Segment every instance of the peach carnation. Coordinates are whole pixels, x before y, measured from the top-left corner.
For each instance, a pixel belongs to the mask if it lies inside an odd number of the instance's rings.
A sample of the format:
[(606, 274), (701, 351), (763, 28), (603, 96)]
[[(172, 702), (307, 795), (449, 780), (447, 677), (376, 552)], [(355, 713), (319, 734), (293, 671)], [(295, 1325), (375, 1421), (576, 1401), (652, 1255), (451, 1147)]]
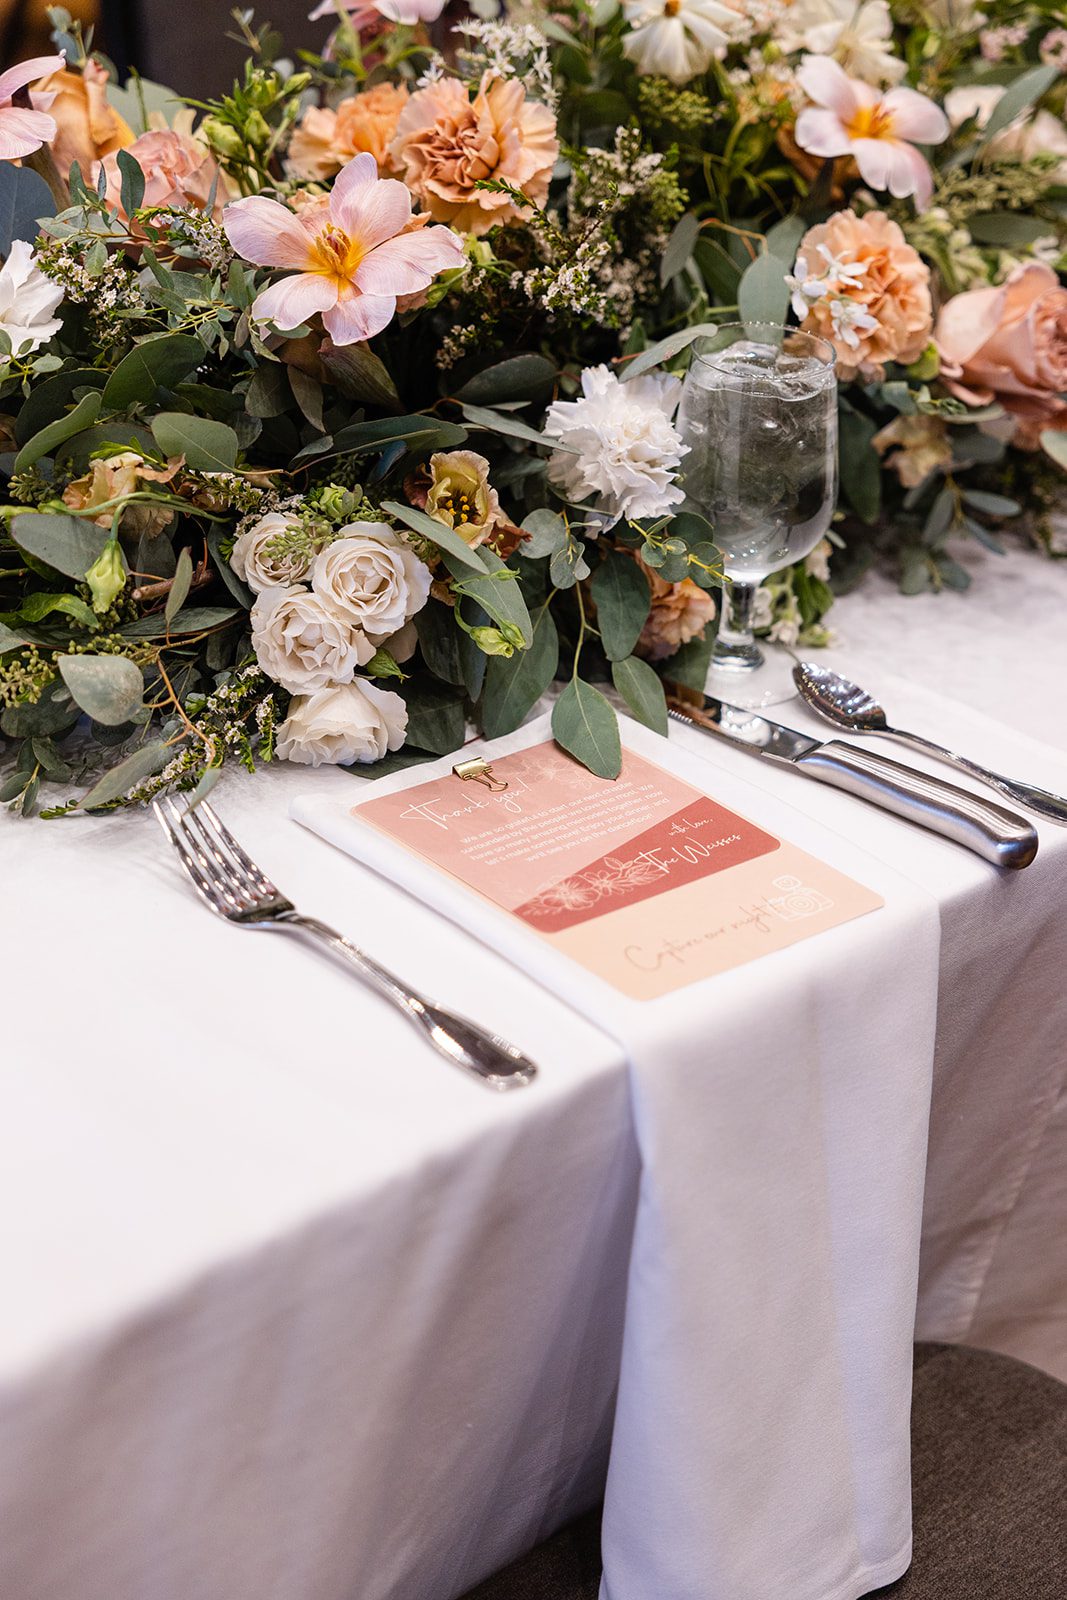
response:
[(637, 642), (635, 653), (650, 660), (659, 661), (674, 655), (681, 646), (702, 633), (715, 616), (715, 600), (689, 578), (676, 583), (668, 583), (653, 570), (639, 562), (649, 582), (651, 593), (651, 611)]
[[(217, 221), (232, 193), (230, 186), (207, 147), (186, 129), (176, 125), (173, 129), (148, 130), (127, 147), (130, 155), (136, 159), (145, 176), (145, 191), (141, 206), (204, 210), (215, 186), (213, 214)], [(120, 198), (123, 183), (116, 153), (93, 164), (92, 179), (95, 184), (102, 169), (106, 176), (108, 200), (126, 221)]]
[(840, 378), (883, 378), (886, 362), (912, 363), (921, 355), (931, 337), (932, 315), (929, 269), (907, 241), (900, 227), (882, 212), (872, 211), (861, 217), (846, 209), (809, 230), (802, 239), (790, 285), (793, 290), (793, 306), (804, 330), (829, 340), (838, 356)]
[(507, 194), (475, 188), (479, 180), (500, 179), (521, 191), (533, 205), (543, 208), (559, 150), (554, 113), (545, 105), (527, 100), (523, 83), (485, 72), (473, 102), (465, 85), (456, 79), (441, 78), (412, 94), (399, 118), (390, 156), (410, 190), (417, 196), (435, 220), (449, 223), (459, 231), (480, 236), (493, 226), (520, 218), (521, 212)]
[(1000, 287), (974, 290), (954, 296), (940, 310), (935, 336), (942, 363), (941, 376), (952, 393), (973, 406), (997, 400), (1021, 422), (1016, 442), (1032, 446), (1041, 427), (1059, 427), (1067, 409), (1061, 393), (1067, 389), (1067, 292), (1050, 266), (1033, 261), (1017, 267)]
[(381, 173), (390, 170), (389, 147), (396, 133), (398, 120), (409, 98), (407, 86), (382, 83), (361, 93), (343, 99), (335, 109), (311, 107), (307, 110), (289, 145), (288, 166), (291, 175), (304, 180), (321, 182), (333, 176), (357, 154), (367, 152), (374, 156)]

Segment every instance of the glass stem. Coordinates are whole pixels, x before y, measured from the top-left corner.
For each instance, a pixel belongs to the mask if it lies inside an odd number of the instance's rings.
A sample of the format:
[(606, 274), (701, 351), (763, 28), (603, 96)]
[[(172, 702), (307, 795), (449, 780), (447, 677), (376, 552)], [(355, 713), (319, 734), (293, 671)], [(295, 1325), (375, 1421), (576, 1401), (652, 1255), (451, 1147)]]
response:
[(755, 641), (753, 631), (753, 619), (759, 583), (728, 581), (723, 584), (720, 620), (712, 658), (713, 666), (749, 673), (763, 664), (764, 656)]

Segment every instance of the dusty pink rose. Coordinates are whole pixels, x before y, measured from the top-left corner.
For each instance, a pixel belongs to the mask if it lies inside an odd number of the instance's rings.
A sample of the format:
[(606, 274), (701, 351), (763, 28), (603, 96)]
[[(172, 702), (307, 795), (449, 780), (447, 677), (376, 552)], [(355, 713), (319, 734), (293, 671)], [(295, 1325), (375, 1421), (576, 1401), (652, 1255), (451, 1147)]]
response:
[(715, 600), (689, 578), (676, 583), (668, 583), (655, 572), (639, 562), (649, 582), (651, 591), (651, 611), (635, 647), (635, 653), (655, 662), (670, 657), (684, 644), (702, 633), (715, 614)]
[[(218, 221), (232, 193), (211, 152), (190, 133), (176, 129), (146, 131), (127, 147), (129, 153), (140, 165), (145, 177), (144, 207), (169, 207), (204, 211), (215, 183), (214, 217)], [(116, 152), (93, 164), (92, 177), (94, 185), (102, 168), (106, 176), (108, 201), (127, 220), (120, 201), (122, 181)]]
[(502, 179), (523, 193), (535, 207), (543, 207), (559, 148), (554, 114), (545, 105), (527, 100), (523, 83), (486, 72), (472, 102), (466, 86), (455, 78), (441, 78), (413, 94), (400, 116), (390, 158), (408, 186), (437, 221), (448, 222), (461, 232), (479, 236), (496, 224), (514, 220), (522, 214), (507, 194), (477, 189), (474, 184), (485, 179)]
[(952, 394), (976, 407), (998, 400), (1008, 412), (1020, 419), (1020, 442), (1029, 443), (1043, 427), (1058, 427), (1067, 410), (1061, 391), (1067, 390), (1067, 292), (1052, 269), (1043, 263), (1031, 262), (1017, 267), (1001, 286), (958, 294), (942, 307), (934, 334), (941, 357), (941, 375)]

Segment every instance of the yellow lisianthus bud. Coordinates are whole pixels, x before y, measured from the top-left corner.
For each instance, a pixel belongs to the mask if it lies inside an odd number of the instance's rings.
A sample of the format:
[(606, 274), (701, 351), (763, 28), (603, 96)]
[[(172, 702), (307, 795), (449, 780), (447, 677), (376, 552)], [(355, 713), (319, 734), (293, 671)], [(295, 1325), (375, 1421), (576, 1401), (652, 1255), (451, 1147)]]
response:
[(498, 524), (506, 520), (500, 508), (497, 493), (488, 483), (489, 462), (475, 451), (461, 450), (435, 453), (430, 459), (431, 486), (425, 503), (427, 512), (453, 529), (468, 545), (475, 547), (481, 544)]
[(112, 538), (84, 576), (91, 592), (93, 609), (99, 614), (107, 612), (126, 585), (126, 568), (121, 549), (117, 540)]

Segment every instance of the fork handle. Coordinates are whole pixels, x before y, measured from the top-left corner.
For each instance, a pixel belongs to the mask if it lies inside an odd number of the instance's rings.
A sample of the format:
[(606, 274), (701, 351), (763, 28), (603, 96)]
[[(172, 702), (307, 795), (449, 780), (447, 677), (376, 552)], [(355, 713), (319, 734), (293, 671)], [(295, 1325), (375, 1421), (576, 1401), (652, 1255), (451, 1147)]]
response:
[(407, 987), (394, 975), (337, 932), (316, 919), (294, 911), (273, 918), (269, 925), (304, 933), (342, 960), (382, 996), (391, 1002), (420, 1029), (430, 1044), (442, 1055), (494, 1089), (505, 1090), (531, 1083), (537, 1073), (536, 1064), (510, 1043), (469, 1020), (451, 1013)]
[(1018, 803), (1061, 825), (1067, 825), (1067, 799), (1036, 786), (1004, 776), (925, 737), (902, 730), (887, 727), (883, 731), (885, 736), (931, 754), (969, 773)]

